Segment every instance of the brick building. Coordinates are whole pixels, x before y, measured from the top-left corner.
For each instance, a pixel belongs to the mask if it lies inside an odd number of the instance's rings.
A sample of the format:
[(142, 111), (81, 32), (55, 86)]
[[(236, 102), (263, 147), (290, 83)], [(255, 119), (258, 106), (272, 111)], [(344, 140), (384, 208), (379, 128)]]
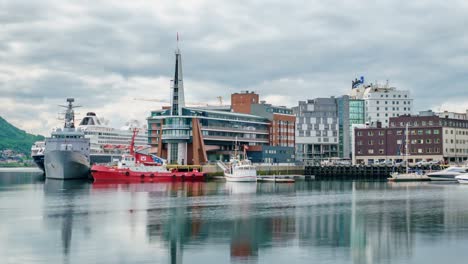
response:
[[(262, 159), (266, 162), (277, 162), (281, 159), (281, 162), (288, 162), (294, 160), (294, 154), (290, 155), (288, 153), (294, 153), (295, 139), (295, 133), (296, 117), (291, 109), (284, 106), (276, 106), (268, 104), (264, 101), (259, 101), (259, 95), (253, 92), (244, 91), (240, 93), (235, 93), (231, 95), (231, 108), (233, 112), (248, 114), (265, 118), (269, 121), (269, 148), (262, 148), (264, 158)], [(267, 157), (272, 153), (287, 153), (288, 158), (284, 158), (280, 155), (276, 158)], [(258, 153), (251, 153), (254, 155), (261, 155)], [(276, 147), (279, 149), (274, 149)]]
[[(408, 153), (408, 163), (413, 164), (421, 160), (431, 161), (431, 160), (457, 163), (466, 161), (468, 158), (468, 120), (444, 118), (434, 115), (423, 115), (415, 116), (405, 115), (389, 119), (389, 127), (385, 128), (378, 127), (372, 128), (355, 128), (353, 149), (354, 153), (353, 163), (362, 164), (372, 164), (378, 161), (399, 161), (404, 158), (404, 154)], [(406, 144), (406, 126), (408, 123), (408, 150), (405, 148)]]

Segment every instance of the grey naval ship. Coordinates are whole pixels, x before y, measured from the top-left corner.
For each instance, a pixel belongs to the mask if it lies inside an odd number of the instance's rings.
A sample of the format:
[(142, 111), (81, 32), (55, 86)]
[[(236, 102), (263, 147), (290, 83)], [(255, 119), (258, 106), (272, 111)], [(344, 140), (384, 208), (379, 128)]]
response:
[(46, 138), (45, 142), (44, 159), (44, 163), (45, 173), (47, 178), (62, 179), (72, 179), (89, 178), (90, 164), (89, 158), (90, 156), (90, 141), (87, 137), (86, 139), (83, 131), (75, 128), (74, 121), (74, 108), (77, 106), (73, 106), (74, 98), (67, 98), (68, 105), (62, 107), (66, 107), (64, 129), (59, 128), (52, 132), (50, 138)]

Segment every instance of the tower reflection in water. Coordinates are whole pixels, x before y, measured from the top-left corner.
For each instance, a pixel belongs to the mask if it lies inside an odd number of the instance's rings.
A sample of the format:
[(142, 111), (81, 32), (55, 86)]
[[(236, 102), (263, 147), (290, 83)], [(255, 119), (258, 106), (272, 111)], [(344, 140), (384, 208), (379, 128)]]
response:
[[(383, 259), (394, 260), (411, 258), (416, 241), (415, 237), (417, 233), (433, 233), (448, 231), (437, 229), (448, 220), (453, 223), (467, 217), (453, 217), (453, 212), (444, 216), (444, 210), (447, 206), (439, 196), (430, 201), (424, 191), (435, 189), (439, 190), (440, 186), (429, 186), (401, 184), (393, 185), (380, 182), (305, 182), (288, 185), (249, 183), (231, 183), (211, 185), (203, 183), (175, 185), (170, 193), (150, 194), (147, 222), (147, 234), (150, 241), (162, 240), (166, 241), (172, 263), (181, 263), (186, 245), (190, 250), (205, 245), (228, 244), (231, 262), (256, 262), (262, 249), (297, 247), (312, 255), (318, 249), (331, 249), (335, 252), (349, 252), (349, 256), (341, 256), (355, 263), (374, 263)], [(151, 205), (169, 194), (174, 198), (163, 208), (151, 209)]]

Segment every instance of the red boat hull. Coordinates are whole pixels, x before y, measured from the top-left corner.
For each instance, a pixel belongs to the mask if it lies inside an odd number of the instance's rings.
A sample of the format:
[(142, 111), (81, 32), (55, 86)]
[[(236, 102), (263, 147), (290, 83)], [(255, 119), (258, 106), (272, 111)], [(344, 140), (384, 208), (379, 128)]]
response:
[(205, 174), (197, 171), (183, 172), (138, 172), (132, 171), (128, 169), (120, 169), (115, 167), (111, 167), (102, 165), (93, 165), (91, 169), (91, 173), (93, 177), (95, 182), (110, 182), (108, 181), (117, 182), (168, 182), (197, 181), (197, 182), (205, 180)]

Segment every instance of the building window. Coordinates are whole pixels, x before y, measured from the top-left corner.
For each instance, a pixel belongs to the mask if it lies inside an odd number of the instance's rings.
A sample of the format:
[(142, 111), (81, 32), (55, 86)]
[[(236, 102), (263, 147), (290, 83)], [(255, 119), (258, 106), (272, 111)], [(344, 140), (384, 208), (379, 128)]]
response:
[(438, 139), (434, 139), (434, 143), (440, 143), (440, 139), (436, 138)]
[(373, 131), (368, 131), (368, 136), (373, 136), (374, 135)]
[(396, 132), (397, 135), (402, 135), (402, 130), (397, 130), (397, 134)]
[(357, 136), (362, 136), (362, 132), (360, 131), (358, 131), (357, 134)]
[(431, 131), (432, 132), (429, 128), (429, 130), (426, 130), (426, 134), (429, 135), (431, 135)]
[(384, 140), (380, 140), (379, 143), (379, 145), (384, 145)]
[(373, 149), (369, 149), (368, 152), (368, 154), (373, 154), (374, 153)]
[(369, 140), (368, 143), (368, 145), (373, 145), (373, 140)]
[(430, 139), (426, 139), (426, 144), (431, 144), (432, 142), (432, 140)]
[(423, 130), (418, 130), (418, 135), (423, 135)]
[(384, 154), (384, 149), (379, 149), (379, 154)]

